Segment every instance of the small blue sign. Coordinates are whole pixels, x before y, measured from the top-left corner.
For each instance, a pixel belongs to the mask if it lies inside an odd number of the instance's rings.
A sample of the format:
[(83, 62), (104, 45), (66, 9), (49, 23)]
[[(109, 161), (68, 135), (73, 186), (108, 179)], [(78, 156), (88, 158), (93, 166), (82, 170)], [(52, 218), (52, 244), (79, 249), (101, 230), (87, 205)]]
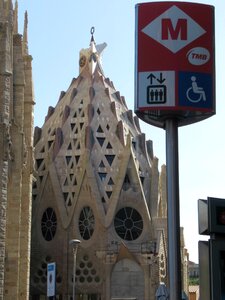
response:
[(47, 266), (47, 295), (48, 297), (52, 297), (55, 296), (56, 284), (56, 264), (54, 261), (53, 263), (49, 263)]
[(207, 109), (212, 109), (213, 107), (212, 81), (212, 75), (203, 73), (187, 72), (179, 72), (178, 87), (178, 102), (179, 106), (198, 108)]

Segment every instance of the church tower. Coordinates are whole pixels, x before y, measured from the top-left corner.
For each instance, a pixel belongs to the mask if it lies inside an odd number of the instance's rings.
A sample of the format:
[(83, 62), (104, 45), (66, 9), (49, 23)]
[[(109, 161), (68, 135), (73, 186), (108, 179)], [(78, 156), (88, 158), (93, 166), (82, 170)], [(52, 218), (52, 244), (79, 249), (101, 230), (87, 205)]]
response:
[(34, 101), (31, 64), (32, 58), (28, 52), (27, 29), (27, 14), (25, 14), (24, 29), (23, 35), (18, 34), (17, 14), (18, 16), (18, 4), (16, 0), (15, 9), (13, 9), (12, 0), (0, 0), (0, 146), (1, 150), (0, 155), (0, 172), (1, 176), (0, 185), (0, 299), (19, 299), (23, 300), (29, 298), (30, 241), (31, 219), (31, 207), (33, 146), (33, 109)]
[[(95, 45), (92, 28), (92, 36), (89, 48), (81, 50), (79, 62), (79, 76), (73, 79), (66, 92), (62, 91), (55, 107), (49, 107), (43, 128), (36, 128), (34, 137), (36, 168), (36, 180), (33, 185), (32, 243), (31, 268), (31, 291), (32, 299), (38, 299), (42, 295), (46, 295), (47, 283), (47, 264), (56, 261), (56, 293), (60, 299), (72, 299), (73, 280), (75, 280), (77, 300), (139, 299), (144, 300), (155, 299), (155, 293), (160, 281), (166, 282), (166, 172), (164, 165), (160, 175), (158, 171), (158, 160), (153, 154), (152, 142), (146, 140), (140, 128), (138, 118), (127, 108), (125, 100), (115, 88), (112, 81), (104, 75), (101, 63), (101, 55), (106, 44)], [(70, 242), (73, 238), (81, 241), (78, 248), (76, 266), (76, 278), (73, 278), (73, 256)]]

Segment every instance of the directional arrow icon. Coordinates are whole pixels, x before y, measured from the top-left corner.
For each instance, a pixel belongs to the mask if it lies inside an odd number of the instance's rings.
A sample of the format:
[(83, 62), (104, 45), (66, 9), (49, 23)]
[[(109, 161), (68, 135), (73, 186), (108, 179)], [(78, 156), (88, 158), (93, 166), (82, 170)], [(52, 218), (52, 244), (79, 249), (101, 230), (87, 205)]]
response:
[(152, 73), (146, 78), (149, 79), (150, 77), (150, 83), (152, 86), (153, 80), (153, 79), (157, 79), (156, 78)]
[(157, 82), (161, 84), (167, 79), (163, 78), (162, 72), (161, 74), (160, 72), (159, 78), (155, 78), (157, 77), (153, 74), (151, 72), (150, 75), (146, 78), (149, 79), (150, 79), (150, 84), (152, 85), (153, 84), (153, 80), (156, 79)]
[(162, 73), (160, 73), (160, 77), (155, 79), (161, 84), (167, 79), (163, 78)]

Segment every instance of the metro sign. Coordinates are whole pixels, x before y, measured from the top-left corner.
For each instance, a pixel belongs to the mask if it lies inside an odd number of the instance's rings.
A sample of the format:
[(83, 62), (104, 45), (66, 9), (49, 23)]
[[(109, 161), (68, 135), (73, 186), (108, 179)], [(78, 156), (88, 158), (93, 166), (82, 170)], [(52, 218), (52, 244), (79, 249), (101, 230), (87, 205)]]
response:
[[(174, 53), (178, 52), (181, 49), (201, 36), (207, 32), (189, 16), (184, 12), (176, 6), (174, 5), (146, 26), (142, 30), (145, 34), (152, 38), (167, 48)], [(159, 36), (158, 33), (162, 33)], [(170, 18), (167, 17), (170, 16)]]
[(147, 122), (160, 127), (164, 126), (165, 116), (176, 116), (179, 120), (179, 125), (186, 125), (207, 118), (215, 113), (215, 101), (214, 97), (215, 81), (214, 74), (215, 70), (214, 49), (214, 9), (212, 6), (194, 3), (178, 2), (151, 2), (151, 3), (136, 4), (136, 34), (135, 89), (135, 111), (140, 118)]

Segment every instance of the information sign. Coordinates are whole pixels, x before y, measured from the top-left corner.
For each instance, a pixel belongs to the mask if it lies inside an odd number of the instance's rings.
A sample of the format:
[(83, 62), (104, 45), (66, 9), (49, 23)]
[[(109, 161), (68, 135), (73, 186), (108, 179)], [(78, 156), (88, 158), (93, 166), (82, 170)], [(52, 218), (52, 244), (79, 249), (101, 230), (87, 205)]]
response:
[(215, 73), (214, 50), (214, 7), (209, 5), (181, 2), (151, 2), (151, 3), (136, 4), (136, 44), (135, 97), (135, 111), (140, 118), (149, 123), (163, 128), (166, 117), (177, 117), (179, 125), (185, 125), (202, 120), (215, 114)]

